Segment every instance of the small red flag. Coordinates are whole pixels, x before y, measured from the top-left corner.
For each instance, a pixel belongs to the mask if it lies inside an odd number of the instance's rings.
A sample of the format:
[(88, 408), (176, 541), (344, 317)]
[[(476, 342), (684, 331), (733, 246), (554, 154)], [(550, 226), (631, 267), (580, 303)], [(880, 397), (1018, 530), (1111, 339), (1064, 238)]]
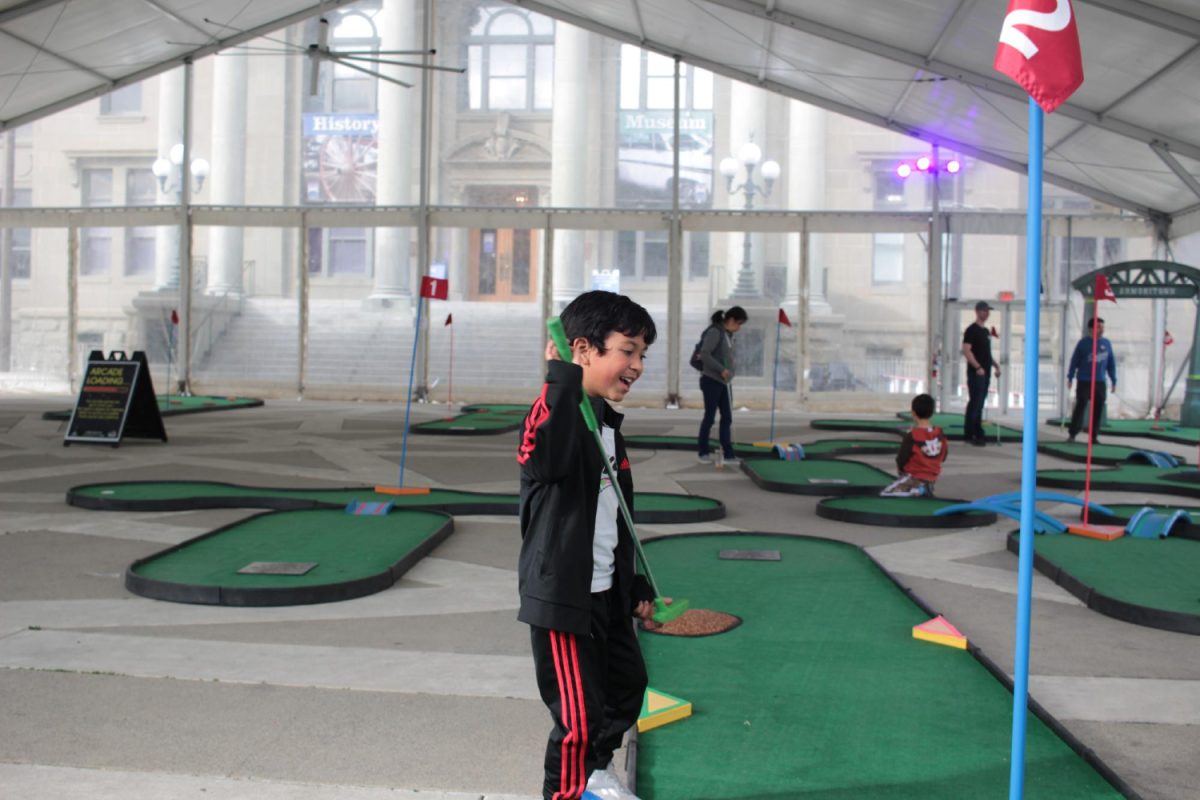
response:
[(1078, 32), (1070, 0), (1009, 0), (1008, 6), (994, 60), (994, 69), (1014, 79), (1048, 114), (1067, 100), (1084, 80)]
[(990, 335), (994, 338), (999, 338), (999, 335), (995, 326), (991, 326), (990, 331)]
[(1106, 276), (1102, 274), (1097, 275), (1095, 290), (1095, 298), (1097, 302), (1107, 300), (1116, 303), (1117, 299)]
[(781, 307), (778, 312), (778, 322), (791, 328), (791, 323), (789, 319), (784, 310)]
[(446, 300), (448, 296), (448, 282), (444, 279), (435, 278), (428, 276), (422, 276), (420, 291), (420, 296), (424, 298)]
[(1170, 335), (1169, 331), (1164, 331), (1164, 339), (1163, 343), (1165, 347), (1173, 344), (1174, 340), (1172, 336)]
[(171, 322), (177, 325), (179, 322), (179, 318), (178, 313), (176, 309), (171, 309)]
[(448, 314), (444, 323), (444, 326), (450, 326), (452, 323), (452, 314)]

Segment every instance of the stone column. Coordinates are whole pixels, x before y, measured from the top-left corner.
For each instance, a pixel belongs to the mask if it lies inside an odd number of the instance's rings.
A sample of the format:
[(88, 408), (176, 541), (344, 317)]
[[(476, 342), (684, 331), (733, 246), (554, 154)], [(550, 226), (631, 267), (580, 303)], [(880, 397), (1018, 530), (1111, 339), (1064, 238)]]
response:
[[(213, 205), (243, 206), (245, 200), (245, 168), (247, 113), (247, 59), (236, 54), (215, 57), (213, 83), (211, 165), (209, 195)], [(207, 293), (241, 295), (244, 290), (242, 276), (244, 228), (232, 226), (214, 226), (209, 231)]]
[[(555, 34), (552, 142), (552, 159), (550, 204), (557, 207), (578, 207), (586, 204), (586, 184), (589, 144), (595, 132), (587, 130), (588, 99), (592, 94), (593, 81), (589, 71), (589, 32), (558, 21)], [(586, 288), (588, 268), (584, 258), (584, 231), (555, 231), (553, 247), (554, 280), (553, 299), (556, 307), (560, 307)]]
[[(382, 80), (378, 84), (378, 147), (376, 205), (401, 206), (415, 204), (412, 171), (415, 156), (413, 144), (420, 118), (421, 73), (418, 69), (378, 65), (380, 73), (411, 84), (413, 88), (407, 88)], [(374, 282), (368, 304), (386, 306), (393, 300), (411, 297), (412, 291), (410, 248), (415, 232), (409, 228), (377, 228), (376, 232)], [(378, 21), (382, 50), (415, 50), (420, 48), (420, 27), (416, 24), (420, 5), (414, 0), (385, 0)], [(383, 56), (394, 60), (415, 60), (417, 57)]]
[[(157, 157), (168, 158), (172, 147), (183, 141), (184, 68), (179, 67), (158, 76), (158, 90)], [(155, 290), (178, 288), (179, 283), (179, 254), (180, 230), (177, 225), (156, 227), (156, 249)], [(173, 174), (167, 184), (167, 190), (159, 193), (159, 203), (163, 205), (177, 205), (179, 200), (175, 177)]]
[[(786, 205), (788, 209), (811, 210), (823, 209), (825, 205), (826, 135), (826, 110), (794, 100), (789, 100), (789, 147), (785, 157), (780, 159), (786, 172), (788, 192)], [(830, 309), (822, 290), (822, 235), (809, 233), (809, 267), (808, 282), (811, 314), (829, 313)], [(799, 307), (799, 286), (800, 244), (798, 236), (789, 236), (787, 247), (787, 287), (784, 302), (789, 312)]]

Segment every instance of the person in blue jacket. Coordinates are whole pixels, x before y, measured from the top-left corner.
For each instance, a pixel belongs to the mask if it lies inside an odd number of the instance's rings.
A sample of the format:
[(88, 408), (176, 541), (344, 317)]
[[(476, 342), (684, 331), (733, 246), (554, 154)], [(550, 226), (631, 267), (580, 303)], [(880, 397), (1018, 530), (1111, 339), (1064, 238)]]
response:
[(1069, 441), (1073, 442), (1083, 426), (1085, 410), (1091, 398), (1093, 338), (1096, 337), (1096, 366), (1095, 373), (1097, 382), (1092, 410), (1092, 442), (1096, 444), (1106, 399), (1106, 374), (1115, 393), (1117, 382), (1115, 358), (1110, 340), (1104, 337), (1104, 319), (1094, 318), (1087, 324), (1093, 335), (1083, 337), (1077, 344), (1070, 361), (1067, 378), (1069, 391), (1077, 377), (1076, 400), (1068, 430)]

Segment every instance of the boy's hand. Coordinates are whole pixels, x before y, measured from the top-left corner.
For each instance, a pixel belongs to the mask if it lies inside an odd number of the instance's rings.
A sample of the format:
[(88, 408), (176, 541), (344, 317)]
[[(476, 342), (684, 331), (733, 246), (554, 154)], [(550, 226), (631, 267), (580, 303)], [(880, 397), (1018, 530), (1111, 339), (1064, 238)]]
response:
[[(634, 611), (634, 615), (643, 621), (643, 628), (652, 630), (661, 626), (651, 618), (656, 611), (656, 607), (654, 601), (639, 601), (635, 607)], [(672, 598), (668, 597), (663, 597), (664, 604), (669, 606), (672, 602)]]
[(557, 347), (554, 341), (551, 338), (547, 343), (545, 354), (546, 360), (560, 360), (560, 355)]

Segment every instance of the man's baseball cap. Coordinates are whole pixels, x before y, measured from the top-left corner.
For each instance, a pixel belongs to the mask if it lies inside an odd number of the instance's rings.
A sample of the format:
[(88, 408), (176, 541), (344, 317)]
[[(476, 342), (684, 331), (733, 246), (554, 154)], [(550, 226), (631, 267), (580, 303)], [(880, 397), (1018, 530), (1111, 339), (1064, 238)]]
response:
[(989, 310), (993, 310), (993, 307), (989, 305), (986, 301), (980, 301), (976, 303), (975, 308), (976, 311)]

